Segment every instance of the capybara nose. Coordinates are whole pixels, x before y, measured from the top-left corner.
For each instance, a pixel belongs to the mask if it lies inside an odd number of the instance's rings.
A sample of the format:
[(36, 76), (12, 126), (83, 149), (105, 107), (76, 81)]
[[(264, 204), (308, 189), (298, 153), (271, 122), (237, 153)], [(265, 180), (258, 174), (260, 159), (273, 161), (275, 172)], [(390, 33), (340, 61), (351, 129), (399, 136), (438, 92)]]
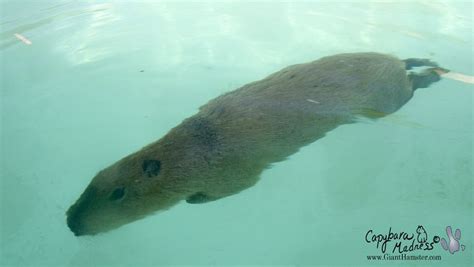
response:
[(80, 228), (71, 227), (71, 225), (69, 225), (69, 226), (71, 230), (74, 234), (76, 236), (81, 236), (85, 235), (83, 231), (81, 230), (80, 229)]
[(84, 192), (76, 203), (71, 206), (66, 213), (67, 217), (67, 224), (71, 231), (77, 236), (88, 234), (84, 222), (84, 218), (89, 211), (91, 203), (94, 200), (96, 189), (90, 185)]
[(76, 236), (80, 236), (84, 234), (84, 233), (81, 221), (80, 220), (78, 210), (76, 207), (76, 205), (74, 205), (68, 210), (67, 215), (67, 224), (70, 229), (74, 234)]

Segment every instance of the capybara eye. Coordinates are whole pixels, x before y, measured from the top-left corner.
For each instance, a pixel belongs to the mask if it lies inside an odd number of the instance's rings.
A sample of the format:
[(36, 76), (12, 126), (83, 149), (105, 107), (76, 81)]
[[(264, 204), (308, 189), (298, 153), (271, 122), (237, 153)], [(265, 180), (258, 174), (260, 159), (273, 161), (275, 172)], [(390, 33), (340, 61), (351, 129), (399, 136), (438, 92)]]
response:
[(142, 168), (144, 173), (149, 177), (156, 176), (158, 175), (161, 168), (161, 162), (158, 160), (144, 160), (142, 164)]
[(111, 193), (110, 198), (112, 200), (119, 200), (123, 198), (125, 194), (125, 189), (124, 187), (121, 187), (117, 188)]

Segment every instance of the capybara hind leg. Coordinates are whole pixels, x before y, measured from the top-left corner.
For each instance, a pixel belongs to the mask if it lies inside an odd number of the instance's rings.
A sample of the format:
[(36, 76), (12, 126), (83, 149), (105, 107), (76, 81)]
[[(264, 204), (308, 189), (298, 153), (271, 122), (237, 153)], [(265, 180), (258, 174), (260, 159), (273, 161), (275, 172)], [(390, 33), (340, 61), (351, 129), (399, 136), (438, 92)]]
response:
[(435, 71), (437, 69), (435, 68), (430, 68), (418, 73), (413, 72), (409, 73), (408, 77), (412, 84), (412, 89), (415, 90), (419, 88), (425, 88), (429, 87), (432, 83), (439, 81), (441, 79), (439, 74)]
[(412, 69), (414, 67), (420, 67), (427, 66), (434, 67), (438, 67), (438, 64), (428, 59), (416, 58), (410, 58), (403, 60), (405, 63), (405, 69), (408, 70)]

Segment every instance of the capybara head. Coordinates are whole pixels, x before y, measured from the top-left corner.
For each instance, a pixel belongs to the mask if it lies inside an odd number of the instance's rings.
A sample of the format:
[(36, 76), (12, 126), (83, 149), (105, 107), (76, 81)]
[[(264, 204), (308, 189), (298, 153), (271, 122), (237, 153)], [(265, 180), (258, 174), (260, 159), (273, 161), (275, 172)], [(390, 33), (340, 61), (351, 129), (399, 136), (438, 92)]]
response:
[(67, 212), (67, 224), (75, 235), (93, 235), (101, 232), (105, 232), (142, 218), (157, 211), (166, 210), (181, 201), (200, 191), (205, 184), (203, 181), (209, 177), (209, 168), (204, 155), (209, 152), (209, 147), (216, 147), (212, 141), (213, 133), (207, 123), (199, 118), (188, 118), (180, 126), (173, 129), (161, 139), (122, 159), (97, 174), (77, 201)]
[(185, 177), (173, 160), (162, 160), (156, 153), (150, 154), (144, 149), (121, 160), (109, 167), (99, 172), (90, 183), (75, 204), (71, 206), (67, 212), (67, 223), (72, 232), (76, 235), (92, 235), (110, 230), (144, 217), (155, 211), (167, 209), (183, 199), (187, 192), (181, 189), (186, 182), (182, 177)]

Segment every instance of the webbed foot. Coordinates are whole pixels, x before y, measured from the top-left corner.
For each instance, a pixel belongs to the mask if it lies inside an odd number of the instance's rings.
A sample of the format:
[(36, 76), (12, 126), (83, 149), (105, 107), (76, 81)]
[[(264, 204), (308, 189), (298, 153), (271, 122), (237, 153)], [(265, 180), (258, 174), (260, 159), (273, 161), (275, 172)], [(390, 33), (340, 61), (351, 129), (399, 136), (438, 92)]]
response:
[(418, 73), (414, 72), (409, 72), (408, 77), (412, 84), (412, 89), (415, 90), (419, 88), (425, 88), (429, 87), (432, 83), (439, 81), (441, 78), (439, 73), (436, 71), (440, 69), (441, 68), (430, 68)]
[(438, 67), (438, 64), (428, 59), (416, 58), (410, 58), (403, 60), (405, 63), (405, 69), (408, 70), (412, 69), (414, 67), (421, 67), (425, 66), (432, 67)]

